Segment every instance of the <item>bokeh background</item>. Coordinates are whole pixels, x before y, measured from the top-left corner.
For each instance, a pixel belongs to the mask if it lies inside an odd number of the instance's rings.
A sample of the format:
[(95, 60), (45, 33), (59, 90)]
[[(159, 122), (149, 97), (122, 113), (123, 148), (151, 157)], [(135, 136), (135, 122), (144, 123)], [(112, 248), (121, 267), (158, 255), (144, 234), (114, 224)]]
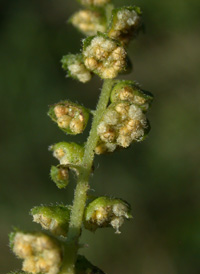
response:
[[(154, 104), (148, 116), (151, 122), (152, 130), (147, 140), (128, 149), (106, 156), (97, 157), (95, 163), (96, 171), (91, 183), (96, 195), (105, 194), (123, 198), (131, 203), (134, 219), (123, 226), (121, 235), (115, 235), (112, 229), (103, 229), (94, 233), (84, 232), (82, 242), (87, 243), (88, 247), (81, 251), (94, 263), (110, 274), (200, 274), (200, 186), (199, 182), (200, 170), (200, 126), (199, 122), (200, 106), (200, 38), (199, 34), (200, 24), (200, 0), (159, 1), (155, 0), (147, 1), (143, 0), (125, 1), (115, 0), (116, 5), (137, 3), (143, 9), (147, 32), (131, 44), (129, 53), (134, 63), (134, 72), (125, 78), (136, 80), (147, 90), (151, 91), (155, 96)], [(49, 167), (57, 162), (47, 150), (49, 145), (59, 141), (70, 140), (76, 141), (85, 140), (86, 135), (79, 137), (66, 137), (47, 116), (48, 105), (63, 99), (75, 100), (94, 110), (101, 84), (96, 76), (87, 86), (70, 79), (66, 79), (60, 65), (62, 54), (79, 52), (81, 35), (66, 23), (66, 19), (79, 8), (78, 2), (66, 0), (1, 0), (0, 9), (0, 118), (0, 166), (1, 170), (0, 199), (0, 273), (5, 273), (20, 268), (21, 262), (14, 257), (8, 247), (8, 234), (14, 226), (26, 229), (40, 229), (38, 225), (32, 223), (29, 211), (35, 205), (59, 202), (71, 203), (76, 182), (72, 181), (66, 191), (59, 191), (49, 179)]]

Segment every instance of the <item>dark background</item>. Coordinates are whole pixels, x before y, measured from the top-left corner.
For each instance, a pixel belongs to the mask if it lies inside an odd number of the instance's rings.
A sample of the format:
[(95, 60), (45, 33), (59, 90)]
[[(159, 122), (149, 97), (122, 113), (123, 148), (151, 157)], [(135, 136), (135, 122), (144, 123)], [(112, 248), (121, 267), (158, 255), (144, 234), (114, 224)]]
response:
[[(129, 52), (134, 63), (134, 72), (125, 78), (136, 80), (142, 84), (143, 88), (152, 92), (155, 96), (154, 104), (148, 116), (151, 122), (152, 130), (146, 141), (111, 155), (96, 157), (96, 171), (91, 183), (91, 188), (96, 190), (96, 194), (110, 195), (122, 198), (131, 203), (134, 219), (124, 224), (121, 235), (115, 235), (113, 229), (102, 229), (93, 234), (85, 231), (81, 242), (88, 243), (89, 247), (81, 251), (95, 264), (99, 266), (108, 274), (200, 274), (200, 192), (199, 180), (200, 170), (199, 166), (200, 154), (199, 146), (200, 134), (199, 116), (200, 108), (199, 78), (200, 72), (200, 4), (200, 0), (150, 1), (119, 1), (115, 4), (139, 4), (143, 10), (146, 27), (146, 35), (141, 34), (138, 39), (131, 44)], [(66, 137), (47, 116), (48, 105), (63, 99), (70, 99), (82, 103), (86, 106), (94, 109), (99, 95), (100, 82), (96, 76), (89, 84), (84, 85), (70, 79), (66, 79), (60, 65), (61, 55), (79, 52), (81, 35), (71, 26), (66, 24), (66, 19), (80, 7), (75, 1), (63, 0), (0, 0), (0, 118), (0, 159), (1, 176), (0, 205), (1, 226), (0, 231), (0, 273), (7, 273), (20, 267), (21, 262), (15, 258), (8, 248), (8, 234), (14, 226), (25, 229), (41, 229), (38, 225), (32, 223), (29, 211), (35, 205), (59, 202), (71, 203), (75, 183), (73, 179), (66, 191), (59, 191), (48, 177), (50, 165), (58, 163), (47, 150), (48, 146), (59, 141), (83, 141), (85, 137)]]

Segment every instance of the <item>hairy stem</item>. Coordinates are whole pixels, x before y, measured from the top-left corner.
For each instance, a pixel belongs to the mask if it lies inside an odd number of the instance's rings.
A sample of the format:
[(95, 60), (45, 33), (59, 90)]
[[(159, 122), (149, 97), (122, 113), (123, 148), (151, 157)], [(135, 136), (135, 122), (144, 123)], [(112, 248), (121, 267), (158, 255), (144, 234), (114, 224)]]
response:
[(101, 93), (94, 116), (91, 130), (85, 148), (85, 152), (84, 156), (81, 170), (78, 177), (77, 186), (75, 190), (75, 194), (71, 213), (67, 244), (65, 254), (66, 256), (62, 270), (59, 274), (75, 274), (75, 270), (74, 268), (77, 256), (79, 241), (83, 219), (83, 216), (87, 198), (87, 192), (89, 188), (89, 178), (91, 173), (94, 157), (94, 152), (98, 141), (97, 128), (104, 112), (108, 104), (111, 90), (113, 82), (113, 80), (105, 80), (102, 89)]

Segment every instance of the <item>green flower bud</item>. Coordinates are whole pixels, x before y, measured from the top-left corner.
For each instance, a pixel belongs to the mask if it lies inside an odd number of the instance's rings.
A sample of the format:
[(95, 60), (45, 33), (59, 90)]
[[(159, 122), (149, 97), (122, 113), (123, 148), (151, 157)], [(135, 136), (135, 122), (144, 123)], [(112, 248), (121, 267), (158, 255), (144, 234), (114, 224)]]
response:
[(82, 133), (87, 125), (87, 124), (89, 117), (89, 110), (82, 106), (69, 101), (63, 101), (61, 102), (51, 106), (49, 110), (48, 114), (54, 122), (56, 122), (58, 126), (60, 129), (68, 134), (70, 134), (74, 135)]
[(105, 274), (105, 273), (95, 266), (90, 263), (84, 256), (78, 255), (77, 261), (76, 264), (76, 274)]
[(98, 31), (103, 32), (107, 31), (106, 30), (106, 19), (105, 15), (101, 12), (96, 10), (81, 10), (77, 12), (71, 17), (70, 22), (82, 33), (87, 36), (94, 35), (96, 35)]
[(118, 73), (126, 69), (126, 64), (127, 58), (125, 49), (115, 40), (108, 38), (105, 34), (99, 33), (95, 36), (92, 36), (85, 39), (83, 43), (83, 54), (85, 66), (91, 71), (98, 75), (103, 79), (112, 79), (116, 77)]
[(78, 0), (82, 5), (87, 6), (93, 6), (100, 7), (105, 5), (111, 1), (109, 0)]
[(27, 233), (18, 231), (11, 234), (10, 239), (11, 240), (10, 245), (12, 249), (16, 256), (23, 260), (23, 265), (22, 270), (29, 273), (33, 273), (54, 274), (58, 274), (59, 272), (62, 261), (62, 250), (60, 245), (58, 241), (54, 238), (49, 236), (44, 233)]
[(50, 174), (51, 178), (58, 188), (60, 189), (64, 188), (68, 185), (69, 181), (69, 167), (61, 165), (57, 166), (52, 166), (50, 172)]
[(111, 22), (108, 33), (108, 36), (114, 39), (118, 40), (124, 45), (128, 44), (130, 42), (131, 38), (136, 36), (141, 28), (142, 24), (141, 11), (139, 7), (123, 7), (121, 8), (113, 9)]
[(145, 115), (142, 110), (138, 106), (127, 101), (120, 101), (111, 104), (104, 113), (102, 118), (97, 128), (97, 132), (99, 136), (99, 140), (98, 144), (96, 148), (96, 153), (99, 154), (107, 152), (113, 152), (117, 146), (127, 148), (133, 142), (138, 142), (144, 140), (150, 128), (149, 123)]
[(67, 235), (69, 225), (70, 213), (71, 211), (69, 206), (59, 205), (52, 205), (48, 206), (37, 206), (32, 209), (30, 213), (33, 217), (33, 221), (40, 224), (44, 229), (49, 230), (54, 234), (59, 236), (63, 235), (62, 236), (66, 237)]
[(124, 219), (128, 219), (132, 218), (131, 214), (130, 213), (130, 205), (124, 201), (120, 199), (116, 199), (107, 197), (99, 197), (91, 202), (86, 208), (85, 213), (85, 219), (84, 224), (86, 229), (93, 231), (94, 231), (98, 228), (105, 227), (113, 227), (116, 231), (117, 235), (118, 234), (120, 233), (119, 229), (123, 223)]
[[(66, 72), (67, 70), (67, 76), (71, 77), (83, 83), (85, 83), (91, 80), (92, 76), (91, 72), (87, 69), (83, 62), (82, 54), (78, 54), (74, 55), (75, 54), (68, 54), (70, 55), (63, 56), (62, 61), (61, 59), (62, 67)], [(76, 24), (79, 24), (76, 22), (75, 20)]]
[(49, 150), (53, 151), (53, 156), (59, 160), (61, 165), (71, 165), (69, 164), (76, 165), (81, 165), (83, 159), (84, 153), (84, 145), (79, 145), (75, 143), (60, 142), (56, 144), (51, 146)]
[(128, 101), (140, 107), (143, 111), (147, 111), (150, 107), (152, 103), (153, 99), (153, 95), (150, 92), (142, 90), (141, 89), (135, 82), (129, 81), (118, 81), (114, 87), (111, 93), (111, 99), (110, 97), (112, 104), (113, 102), (122, 101)]

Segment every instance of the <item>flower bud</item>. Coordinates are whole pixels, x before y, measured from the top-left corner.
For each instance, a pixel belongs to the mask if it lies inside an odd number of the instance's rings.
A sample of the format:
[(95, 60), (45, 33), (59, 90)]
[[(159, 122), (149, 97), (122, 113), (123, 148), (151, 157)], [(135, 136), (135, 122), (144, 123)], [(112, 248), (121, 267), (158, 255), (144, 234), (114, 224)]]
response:
[(114, 87), (111, 93), (111, 99), (110, 97), (112, 104), (113, 102), (122, 101), (128, 101), (140, 107), (143, 111), (147, 111), (150, 107), (152, 103), (153, 99), (153, 95), (149, 92), (140, 89), (140, 88), (135, 82), (129, 81), (118, 81)]
[(82, 106), (69, 101), (63, 101), (61, 102), (51, 106), (49, 110), (48, 114), (54, 122), (56, 122), (58, 126), (60, 129), (68, 134), (70, 134), (74, 135), (82, 133), (87, 125), (87, 124), (89, 117), (89, 110)]
[(109, 0), (78, 0), (82, 5), (87, 6), (93, 6), (100, 7), (105, 5), (111, 1)]
[(59, 205), (51, 205), (49, 206), (38, 206), (33, 208), (30, 213), (33, 217), (33, 221), (40, 224), (46, 230), (50, 230), (53, 234), (66, 237), (67, 235), (69, 225), (70, 213), (71, 211), (69, 206)]
[(139, 7), (121, 7), (123, 8), (118, 8), (113, 10), (112, 13), (112, 17), (110, 26), (108, 32), (108, 36), (114, 39), (118, 40), (124, 45), (128, 44), (132, 37), (135, 37), (138, 33), (142, 26), (141, 11)]
[(65, 188), (68, 185), (69, 181), (69, 167), (67, 166), (60, 165), (58, 166), (52, 166), (50, 171), (50, 175), (52, 180), (56, 185), (59, 189)]
[(144, 140), (150, 128), (148, 120), (143, 112), (138, 106), (127, 101), (117, 101), (116, 103), (112, 103), (107, 109), (104, 113), (102, 118), (97, 128), (97, 132), (99, 136), (99, 141), (95, 150), (97, 154), (114, 151), (117, 146), (127, 148), (131, 143), (136, 141), (138, 142)]
[(67, 70), (67, 76), (71, 77), (83, 83), (85, 83), (91, 80), (92, 76), (91, 72), (87, 69), (83, 62), (82, 54), (78, 54), (74, 55), (75, 54), (68, 54), (70, 55), (63, 56), (62, 61), (61, 59), (62, 67), (66, 72)]
[(100, 31), (101, 32), (105, 32), (106, 30), (106, 19), (102, 12), (101, 14), (100, 11), (88, 10), (81, 10), (77, 12), (71, 17), (70, 22), (81, 32), (86, 36), (95, 35)]
[(119, 229), (123, 223), (124, 219), (128, 219), (132, 218), (131, 214), (130, 213), (130, 205), (124, 201), (120, 199), (116, 199), (107, 197), (99, 197), (94, 200), (86, 207), (85, 214), (85, 220), (84, 224), (86, 229), (93, 231), (94, 231), (98, 228), (105, 227), (113, 227), (116, 231), (117, 235), (118, 234), (120, 233)]
[(72, 164), (73, 165), (81, 165), (83, 159), (84, 153), (84, 145), (79, 145), (75, 143), (60, 142), (50, 147), (50, 150), (53, 151), (53, 156), (59, 160), (61, 165), (68, 165)]
[(126, 52), (124, 48), (116, 41), (107, 37), (106, 34), (98, 33), (98, 35), (89, 37), (84, 40), (83, 47), (83, 54), (85, 66), (91, 71), (97, 74), (103, 79), (112, 79), (116, 77), (118, 73), (126, 69)]
[(90, 263), (84, 256), (78, 255), (78, 257), (76, 263), (76, 274), (105, 274), (104, 272), (95, 266)]
[(23, 260), (23, 265), (22, 269), (23, 271), (37, 274), (41, 272), (41, 273), (46, 274), (58, 274), (59, 272), (62, 260), (62, 252), (61, 247), (58, 241), (52, 237), (49, 236), (44, 233), (26, 233), (18, 231), (11, 234), (10, 239), (10, 245), (12, 249), (16, 256)]

